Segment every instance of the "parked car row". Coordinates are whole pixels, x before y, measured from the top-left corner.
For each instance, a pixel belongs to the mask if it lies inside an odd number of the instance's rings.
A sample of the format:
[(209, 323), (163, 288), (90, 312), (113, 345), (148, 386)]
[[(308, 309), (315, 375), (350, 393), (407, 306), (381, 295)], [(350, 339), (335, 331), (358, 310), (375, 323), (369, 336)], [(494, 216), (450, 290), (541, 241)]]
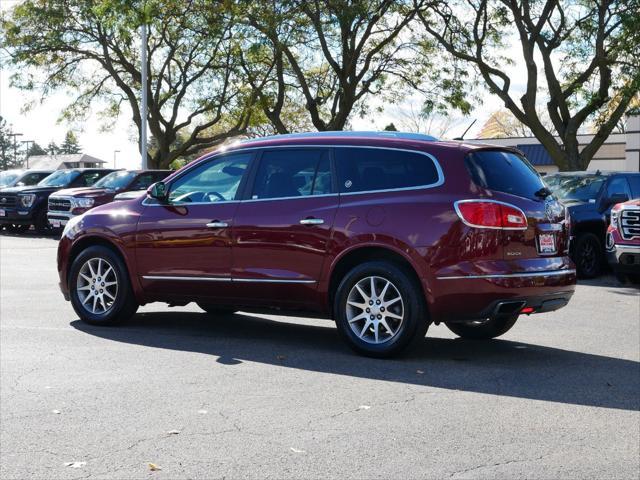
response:
[(3, 185), (0, 185), (0, 225), (15, 232), (26, 231), (33, 225), (39, 234), (63, 227), (69, 219), (99, 205), (112, 201), (116, 195), (122, 192), (137, 191), (141, 194), (150, 185), (166, 177), (171, 172), (167, 170), (120, 170), (97, 168), (67, 169), (52, 171), (10, 171), (2, 172)]
[[(609, 249), (607, 233), (608, 227), (614, 239), (621, 225), (616, 225), (619, 217), (612, 215), (612, 211), (622, 211), (619, 205), (632, 199), (640, 199), (640, 173), (628, 172), (565, 172), (545, 176), (544, 180), (553, 193), (567, 208), (571, 223), (571, 242), (570, 255), (574, 262), (579, 276), (583, 278), (594, 278), (600, 274), (607, 262), (606, 253)], [(624, 219), (626, 228), (628, 222), (634, 222), (631, 217), (635, 208), (632, 204), (624, 208), (625, 215), (630, 215)], [(633, 234), (624, 239), (625, 241), (640, 240), (640, 233), (635, 229)]]

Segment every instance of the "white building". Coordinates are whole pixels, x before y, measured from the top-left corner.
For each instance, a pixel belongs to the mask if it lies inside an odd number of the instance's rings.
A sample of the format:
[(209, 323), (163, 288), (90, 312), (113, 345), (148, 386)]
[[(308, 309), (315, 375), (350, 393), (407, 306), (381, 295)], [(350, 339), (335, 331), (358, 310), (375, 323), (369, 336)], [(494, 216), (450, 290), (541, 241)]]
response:
[(103, 160), (96, 158), (86, 154), (68, 154), (66, 155), (43, 155), (29, 156), (24, 166), (26, 168), (48, 170), (55, 170), (73, 168), (102, 168), (107, 162)]

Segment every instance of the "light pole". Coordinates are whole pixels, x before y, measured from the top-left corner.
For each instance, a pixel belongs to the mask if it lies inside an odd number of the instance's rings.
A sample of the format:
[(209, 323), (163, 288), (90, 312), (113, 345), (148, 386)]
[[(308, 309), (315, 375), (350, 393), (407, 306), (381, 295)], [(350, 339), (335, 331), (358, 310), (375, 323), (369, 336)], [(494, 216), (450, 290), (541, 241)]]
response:
[(28, 170), (29, 166), (29, 155), (30, 145), (34, 143), (34, 141), (30, 140), (24, 140), (20, 142), (26, 144), (25, 161), (26, 167)]
[(13, 137), (13, 143), (14, 157), (14, 161), (18, 160), (17, 159), (17, 146), (16, 137), (20, 136), (24, 136), (23, 135), (22, 133), (9, 133), (8, 136)]
[(121, 152), (118, 150), (114, 150), (113, 153), (113, 160), (114, 170), (116, 167), (116, 159), (117, 153)]
[(142, 157), (141, 166), (143, 170), (147, 169), (147, 98), (147, 79), (148, 75), (147, 68), (147, 25), (142, 23), (141, 28), (141, 84), (142, 88), (141, 97), (141, 155)]

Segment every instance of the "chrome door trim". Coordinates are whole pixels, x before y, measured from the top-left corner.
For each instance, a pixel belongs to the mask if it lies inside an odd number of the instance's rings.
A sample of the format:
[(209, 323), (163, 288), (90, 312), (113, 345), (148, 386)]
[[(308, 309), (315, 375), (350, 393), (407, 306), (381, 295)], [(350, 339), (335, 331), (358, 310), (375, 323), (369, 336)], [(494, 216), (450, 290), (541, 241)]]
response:
[(313, 280), (283, 279), (262, 279), (240, 278), (220, 277), (209, 277), (187, 276), (174, 276), (152, 275), (142, 276), (143, 279), (148, 280), (158, 280), (181, 281), (199, 281), (222, 282), (229, 282), (248, 283), (252, 282), (263, 283), (279, 283), (302, 284), (312, 284), (317, 282)]
[(454, 276), (443, 276), (435, 277), (439, 280), (476, 279), (510, 278), (535, 277), (556, 276), (573, 274), (577, 273), (575, 269), (567, 269), (565, 270), (546, 271), (538, 272), (529, 272), (505, 274), (470, 275)]

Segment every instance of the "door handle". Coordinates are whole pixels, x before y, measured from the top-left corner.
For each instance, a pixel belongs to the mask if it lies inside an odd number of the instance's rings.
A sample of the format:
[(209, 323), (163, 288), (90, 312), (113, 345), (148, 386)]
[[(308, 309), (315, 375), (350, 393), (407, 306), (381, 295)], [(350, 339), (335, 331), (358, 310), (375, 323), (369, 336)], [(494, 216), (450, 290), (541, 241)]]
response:
[(208, 223), (205, 225), (209, 228), (225, 228), (229, 226), (229, 224), (228, 223), (215, 220), (213, 221)]
[(306, 219), (301, 219), (299, 223), (303, 225), (320, 225), (324, 223), (324, 220), (319, 218), (304, 218)]

